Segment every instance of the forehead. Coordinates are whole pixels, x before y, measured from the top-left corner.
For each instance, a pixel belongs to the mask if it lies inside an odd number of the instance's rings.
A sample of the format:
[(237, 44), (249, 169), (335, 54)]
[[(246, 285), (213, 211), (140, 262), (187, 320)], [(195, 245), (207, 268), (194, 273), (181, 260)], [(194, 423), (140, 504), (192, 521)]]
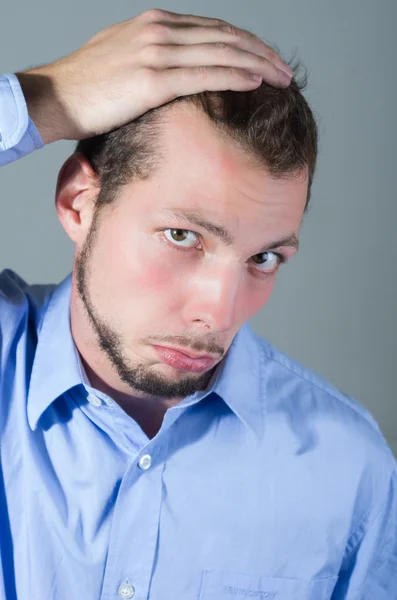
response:
[[(162, 157), (159, 169), (146, 183), (153, 209), (181, 208), (199, 211), (206, 215), (221, 216), (231, 227), (250, 223), (257, 226), (281, 227), (286, 230), (298, 231), (307, 198), (307, 173), (285, 177), (272, 177), (265, 167), (256, 168), (235, 142), (225, 138), (195, 106), (184, 103), (177, 103), (166, 110), (161, 120), (159, 144)], [(150, 191), (157, 191), (152, 197)]]

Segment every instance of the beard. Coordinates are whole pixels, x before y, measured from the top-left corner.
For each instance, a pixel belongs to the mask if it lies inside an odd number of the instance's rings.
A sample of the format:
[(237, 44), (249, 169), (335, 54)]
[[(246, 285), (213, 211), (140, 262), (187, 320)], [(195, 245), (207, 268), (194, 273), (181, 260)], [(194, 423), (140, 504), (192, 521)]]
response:
[[(92, 224), (81, 252), (76, 261), (76, 284), (78, 295), (86, 311), (96, 336), (100, 348), (105, 354), (121, 380), (131, 388), (131, 394), (135, 391), (144, 392), (152, 397), (165, 398), (183, 398), (206, 388), (218, 365), (203, 374), (187, 376), (177, 381), (173, 381), (153, 371), (152, 367), (141, 363), (133, 363), (126, 355), (123, 334), (110, 324), (108, 320), (100, 315), (92, 300), (89, 291), (90, 264), (99, 227), (99, 211), (95, 211)], [(189, 341), (192, 348), (193, 340), (186, 340), (185, 346), (188, 347)], [(216, 346), (215, 351), (223, 353), (222, 349)]]

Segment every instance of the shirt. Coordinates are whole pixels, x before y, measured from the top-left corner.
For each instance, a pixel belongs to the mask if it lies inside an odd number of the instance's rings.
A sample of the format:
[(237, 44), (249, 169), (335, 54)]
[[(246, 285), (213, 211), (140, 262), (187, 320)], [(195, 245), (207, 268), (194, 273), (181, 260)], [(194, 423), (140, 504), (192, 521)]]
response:
[[(29, 285), (9, 269), (0, 273), (0, 600), (116, 600), (120, 598), (139, 600), (243, 600), (247, 598), (286, 600), (397, 600), (397, 464), (375, 420), (359, 402), (256, 335), (247, 324), (241, 327), (206, 390), (191, 395), (167, 410), (160, 430), (151, 440), (111, 397), (89, 386), (70, 329), (71, 274), (58, 285)], [(15, 76), (1, 78), (0, 130), (3, 139), (2, 162), (13, 159), (42, 144), (26, 114), (26, 106)]]

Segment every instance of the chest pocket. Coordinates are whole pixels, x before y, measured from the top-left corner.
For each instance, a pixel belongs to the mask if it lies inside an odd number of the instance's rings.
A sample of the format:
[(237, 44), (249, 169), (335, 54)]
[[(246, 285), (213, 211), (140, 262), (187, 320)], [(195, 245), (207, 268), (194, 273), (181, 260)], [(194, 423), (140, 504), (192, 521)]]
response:
[(201, 591), (198, 600), (298, 600), (329, 600), (338, 577), (311, 580), (265, 577), (237, 573), (217, 570), (207, 570), (203, 571)]

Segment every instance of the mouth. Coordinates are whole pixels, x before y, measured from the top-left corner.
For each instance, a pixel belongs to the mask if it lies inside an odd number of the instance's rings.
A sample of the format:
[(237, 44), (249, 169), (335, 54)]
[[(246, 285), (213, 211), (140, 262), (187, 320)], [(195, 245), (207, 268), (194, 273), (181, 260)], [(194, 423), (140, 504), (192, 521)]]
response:
[(212, 368), (216, 364), (217, 360), (216, 358), (210, 355), (197, 355), (189, 351), (163, 346), (153, 345), (153, 347), (164, 363), (177, 369), (183, 371), (198, 372), (196, 373), (204, 372)]

